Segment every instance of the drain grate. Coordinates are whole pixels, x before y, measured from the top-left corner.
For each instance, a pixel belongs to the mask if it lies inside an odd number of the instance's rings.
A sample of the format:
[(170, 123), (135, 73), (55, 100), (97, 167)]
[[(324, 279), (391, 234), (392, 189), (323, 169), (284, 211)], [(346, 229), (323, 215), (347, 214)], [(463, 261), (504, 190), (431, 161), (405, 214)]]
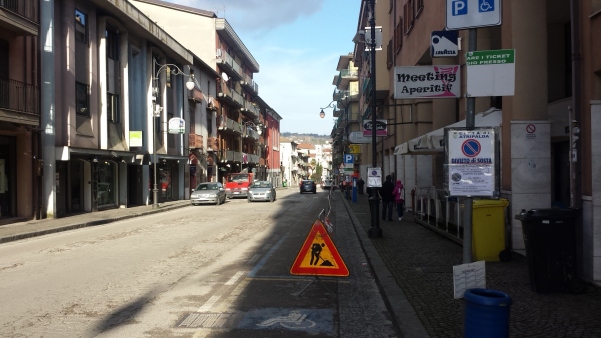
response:
[(175, 326), (178, 328), (235, 328), (244, 315), (243, 313), (189, 313), (183, 317), (183, 319)]

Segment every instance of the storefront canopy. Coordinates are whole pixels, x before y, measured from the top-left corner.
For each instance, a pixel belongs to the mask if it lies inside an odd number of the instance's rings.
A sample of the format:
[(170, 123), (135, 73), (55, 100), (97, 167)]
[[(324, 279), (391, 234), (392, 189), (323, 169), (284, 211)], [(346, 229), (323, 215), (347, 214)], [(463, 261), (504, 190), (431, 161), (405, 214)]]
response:
[[(394, 155), (430, 155), (439, 154), (444, 151), (444, 128), (440, 128), (421, 136), (400, 144), (395, 147)], [(502, 125), (502, 111), (496, 108), (492, 108), (487, 111), (475, 115), (475, 127), (497, 127)], [(466, 127), (466, 120), (463, 120), (447, 126), (446, 128), (453, 127)]]

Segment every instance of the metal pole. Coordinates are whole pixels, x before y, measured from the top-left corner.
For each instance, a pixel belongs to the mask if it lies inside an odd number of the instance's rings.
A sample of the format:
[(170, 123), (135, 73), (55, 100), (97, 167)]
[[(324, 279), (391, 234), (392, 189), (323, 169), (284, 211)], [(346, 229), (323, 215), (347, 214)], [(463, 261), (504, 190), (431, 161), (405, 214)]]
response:
[[(44, 210), (41, 217), (52, 218), (56, 218), (56, 164), (55, 145), (56, 141), (55, 128), (55, 85), (57, 85), (54, 77), (55, 67), (55, 47), (53, 43), (53, 38), (55, 31), (54, 0), (47, 0), (45, 1), (40, 1), (40, 37), (41, 44), (40, 63), (41, 77), (40, 81), (41, 109), (41, 138), (43, 166), (43, 185), (40, 192)], [(60, 177), (59, 180), (65, 181), (67, 177)]]
[[(473, 197), (468, 196), (465, 201), (464, 229), (463, 244), (463, 263), (470, 263), (473, 261), (472, 254), (472, 223), (473, 201)], [(468, 97), (467, 100), (466, 123), (466, 128), (471, 129), (475, 127), (475, 97)], [(468, 51), (477, 51), (477, 29), (473, 28), (469, 30), (469, 38)]]
[[(158, 209), (158, 198), (157, 175), (157, 165), (156, 142), (156, 102), (157, 97), (155, 95), (153, 106), (153, 110), (151, 116), (152, 116), (153, 126), (152, 134), (153, 142), (153, 163), (154, 161), (153, 168), (154, 175), (153, 194), (153, 200), (152, 209)], [(158, 88), (155, 86), (156, 93), (158, 94)], [(158, 72), (155, 76), (158, 77)], [(155, 79), (154, 81), (156, 81), (156, 77)]]
[[(370, 106), (371, 106), (372, 124), (372, 165), (375, 169), (377, 165), (376, 128), (376, 87), (375, 46), (376, 43), (375, 38), (375, 0), (370, 0), (371, 12), (370, 24), (371, 28), (371, 43), (370, 52), (371, 70), (370, 68), (371, 76), (372, 93), (371, 91), (372, 96)], [(374, 238), (382, 238), (382, 230), (379, 225), (379, 198), (377, 189), (372, 188), (371, 191), (372, 195), (369, 199), (371, 214), (371, 226), (368, 232), (368, 236)]]

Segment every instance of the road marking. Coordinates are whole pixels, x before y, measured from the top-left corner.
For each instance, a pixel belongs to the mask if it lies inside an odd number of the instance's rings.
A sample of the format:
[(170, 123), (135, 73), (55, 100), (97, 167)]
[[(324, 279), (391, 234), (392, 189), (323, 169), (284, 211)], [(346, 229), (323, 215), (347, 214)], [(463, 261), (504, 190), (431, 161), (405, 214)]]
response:
[(207, 302), (196, 311), (199, 312), (205, 312), (209, 311), (214, 304), (220, 299), (220, 296), (212, 296)]
[(248, 262), (248, 264), (252, 264), (256, 261), (257, 261), (260, 256), (259, 254), (255, 254)]
[(270, 248), (271, 246), (271, 244), (266, 244), (265, 246), (264, 244), (263, 250), (266, 250)]
[(244, 271), (239, 271), (231, 278), (224, 284), (227, 285), (234, 285), (239, 278), (244, 274)]

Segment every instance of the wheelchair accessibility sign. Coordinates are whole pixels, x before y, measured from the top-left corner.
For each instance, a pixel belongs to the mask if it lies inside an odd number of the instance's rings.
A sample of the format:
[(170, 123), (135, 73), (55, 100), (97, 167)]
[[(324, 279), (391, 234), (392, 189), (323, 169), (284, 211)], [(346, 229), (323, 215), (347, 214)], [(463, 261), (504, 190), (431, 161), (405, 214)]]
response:
[(455, 30), (491, 26), (501, 25), (502, 20), (501, 17), (501, 0), (446, 0), (446, 8), (447, 30)]

